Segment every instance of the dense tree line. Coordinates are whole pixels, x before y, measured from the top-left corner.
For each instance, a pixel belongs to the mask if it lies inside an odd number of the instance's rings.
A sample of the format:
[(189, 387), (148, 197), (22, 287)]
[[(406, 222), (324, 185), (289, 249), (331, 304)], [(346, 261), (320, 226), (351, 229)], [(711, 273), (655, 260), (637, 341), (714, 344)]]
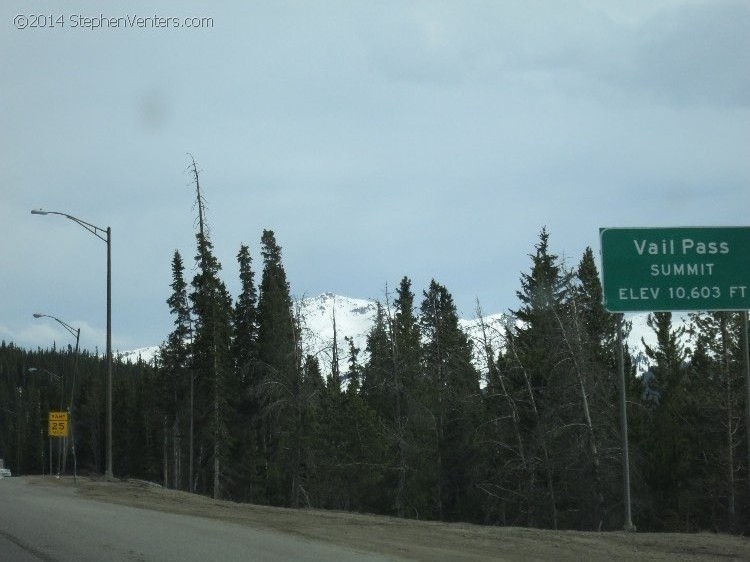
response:
[[(105, 467), (105, 404), (107, 364), (105, 357), (85, 351), (80, 352), (77, 368), (73, 347), (26, 350), (4, 341), (0, 344), (0, 456), (15, 475), (59, 473), (72, 474), (75, 460), (79, 474), (103, 474)], [(116, 360), (113, 366), (113, 458), (117, 466), (117, 474), (158, 481), (160, 477), (161, 440), (163, 415), (156, 401), (156, 390), (161, 380), (153, 366), (141, 361), (135, 363)], [(73, 440), (48, 439), (48, 412), (71, 410)]]
[[(187, 281), (181, 253), (173, 253), (171, 292), (167, 303), (175, 325), (162, 346), (156, 364), (115, 362), (114, 468), (116, 476), (148, 479), (173, 488), (239, 501), (284, 506), (351, 510), (414, 518), (502, 525), (591, 530), (619, 529), (623, 526), (622, 451), (618, 412), (617, 318), (602, 307), (602, 288), (591, 248), (572, 269), (550, 250), (548, 231), (542, 230), (517, 292), (518, 306), (504, 325), (480, 320), (480, 336), (463, 333), (450, 291), (434, 279), (418, 296), (405, 276), (393, 292), (386, 290), (363, 351), (334, 337), (331, 372), (323, 372), (317, 357), (304, 354), (301, 337), (305, 320), (294, 306), (275, 233), (266, 229), (261, 238), (262, 272), (258, 284), (247, 245), (236, 254), (241, 292), (232, 300), (223, 282), (206, 224), (197, 170), (193, 167), (199, 216), (193, 280)], [(674, 326), (669, 312), (648, 316), (657, 344), (645, 346), (650, 372), (642, 377), (625, 349), (634, 522), (640, 530), (750, 532), (750, 501), (740, 315), (731, 313), (693, 314), (688, 328)], [(72, 349), (26, 351), (4, 342), (0, 348), (0, 451), (16, 474), (48, 472), (51, 450), (46, 435), (46, 411), (69, 395), (74, 363)], [(79, 362), (74, 403), (76, 459), (81, 473), (103, 472), (104, 430), (104, 359), (83, 351)], [(29, 367), (48, 369), (63, 377), (63, 389), (55, 378), (28, 372)]]

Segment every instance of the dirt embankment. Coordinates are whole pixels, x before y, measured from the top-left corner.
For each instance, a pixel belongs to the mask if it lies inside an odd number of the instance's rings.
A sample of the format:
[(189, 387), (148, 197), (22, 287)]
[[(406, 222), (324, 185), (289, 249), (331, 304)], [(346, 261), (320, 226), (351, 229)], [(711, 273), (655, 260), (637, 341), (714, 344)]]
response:
[[(669, 561), (750, 560), (750, 538), (712, 534), (636, 533), (614, 532), (603, 533), (507, 528), (408, 520), (387, 517), (317, 510), (295, 510), (211, 500), (205, 497), (167, 489), (141, 482), (107, 481), (78, 478), (77, 493), (90, 499), (154, 510), (215, 519), (245, 526), (289, 534), (377, 553), (396, 559), (455, 562), (459, 560), (484, 562), (541, 560), (572, 561), (607, 560)], [(30, 478), (34, 483), (42, 485), (73, 486), (72, 479)]]

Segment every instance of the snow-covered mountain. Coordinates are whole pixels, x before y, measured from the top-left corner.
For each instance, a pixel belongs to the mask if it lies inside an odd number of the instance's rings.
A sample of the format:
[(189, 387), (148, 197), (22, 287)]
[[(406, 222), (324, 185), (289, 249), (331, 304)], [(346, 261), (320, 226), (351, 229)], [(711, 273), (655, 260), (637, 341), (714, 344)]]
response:
[(367, 335), (375, 322), (377, 306), (375, 301), (338, 296), (331, 293), (325, 293), (316, 297), (304, 298), (295, 302), (295, 312), (302, 321), (301, 336), (304, 353), (313, 355), (318, 358), (323, 374), (330, 372), (333, 352), (334, 322), (335, 317), (336, 335), (340, 369), (345, 370), (349, 358), (348, 345), (344, 338), (352, 338), (355, 348), (361, 350), (358, 361), (363, 362)]
[(159, 350), (159, 346), (151, 346), (127, 351), (119, 352), (119, 351), (115, 353), (116, 357), (121, 361), (135, 363), (140, 359), (146, 363), (153, 364), (154, 361)]
[[(314, 297), (301, 298), (295, 302), (295, 313), (302, 319), (301, 334), (304, 353), (316, 356), (320, 362), (323, 373), (330, 372), (333, 352), (334, 324), (335, 319), (340, 370), (344, 371), (349, 358), (349, 349), (345, 337), (353, 338), (354, 346), (360, 350), (359, 364), (366, 362), (366, 338), (375, 321), (377, 307), (375, 301), (335, 295), (331, 293), (325, 293)], [(486, 364), (482, 343), (487, 337), (495, 351), (502, 347), (501, 335), (509, 317), (502, 313), (485, 316), (481, 319), (460, 319), (459, 324), (474, 344), (474, 362), (481, 371)], [(631, 351), (638, 357), (642, 349), (641, 337), (649, 344), (654, 343), (654, 334), (646, 324), (646, 314), (625, 315), (633, 325), (628, 340)], [(119, 353), (118, 358), (127, 361), (137, 361), (139, 357), (146, 362), (153, 362), (160, 347), (154, 346)], [(675, 323), (685, 321), (675, 314)]]
[[(348, 347), (344, 339), (346, 337), (353, 338), (355, 346), (363, 351), (366, 346), (366, 336), (374, 323), (377, 309), (376, 301), (337, 296), (331, 293), (326, 293), (318, 296), (299, 299), (294, 303), (295, 312), (302, 320), (302, 337), (304, 353), (308, 353), (318, 357), (324, 369), (330, 368), (333, 337), (333, 320), (335, 315), (336, 323), (337, 341), (342, 368)], [(152, 346), (119, 353), (118, 357), (126, 361), (137, 361), (139, 357), (145, 362), (153, 362), (159, 350), (159, 346)]]
[[(359, 363), (366, 361), (366, 338), (375, 321), (377, 308), (376, 301), (339, 296), (329, 292), (317, 296), (299, 299), (294, 303), (295, 313), (301, 320), (301, 337), (303, 345), (303, 352), (317, 357), (324, 373), (330, 371), (333, 353), (334, 323), (335, 319), (340, 368), (344, 370), (349, 358), (349, 348), (345, 338), (352, 338), (355, 347), (360, 350)], [(144, 362), (152, 363), (158, 352), (160, 346), (153, 346), (117, 353), (121, 360), (135, 362), (140, 357)], [(485, 332), (497, 350), (499, 336), (505, 316), (501, 313), (484, 317), (485, 325)], [(474, 319), (468, 320), (460, 319), (459, 324), (473, 340), (479, 342), (483, 338), (479, 320)]]

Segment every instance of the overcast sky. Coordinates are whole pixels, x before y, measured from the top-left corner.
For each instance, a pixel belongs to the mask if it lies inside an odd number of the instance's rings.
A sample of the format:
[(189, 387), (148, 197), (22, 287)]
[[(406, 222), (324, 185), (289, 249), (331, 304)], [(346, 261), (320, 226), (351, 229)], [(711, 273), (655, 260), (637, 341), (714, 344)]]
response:
[[(0, 339), (31, 348), (70, 344), (72, 338), (52, 320), (31, 318), (34, 311), (55, 316), (81, 330), (83, 347), (105, 349), (106, 244), (62, 216), (31, 216), (35, 207), (67, 213), (112, 231), (113, 348), (124, 350), (161, 343), (173, 326), (168, 307), (171, 257), (177, 248), (186, 260), (188, 282), (194, 273), (196, 213), (187, 152), (198, 161), (214, 246), (230, 293), (238, 292), (236, 255), (242, 243), (250, 247), (258, 280), (263, 264), (258, 248), (263, 228), (275, 231), (294, 296), (328, 293), (379, 300), (407, 274), (419, 298), (432, 277), (449, 288), (463, 317), (473, 317), (476, 298), (487, 314), (516, 308), (520, 273), (528, 271), (540, 230), (547, 225), (552, 250), (575, 267), (587, 245), (599, 251), (599, 226), (746, 226), (750, 199), (750, 2), (729, 0), (305, 1), (223, 2), (130, 2), (119, 9), (102, 2), (4, 1), (0, 12)], [(205, 28), (174, 29), (173, 22), (195, 17), (213, 19)], [(169, 29), (155, 25), (134, 17), (170, 18)]]

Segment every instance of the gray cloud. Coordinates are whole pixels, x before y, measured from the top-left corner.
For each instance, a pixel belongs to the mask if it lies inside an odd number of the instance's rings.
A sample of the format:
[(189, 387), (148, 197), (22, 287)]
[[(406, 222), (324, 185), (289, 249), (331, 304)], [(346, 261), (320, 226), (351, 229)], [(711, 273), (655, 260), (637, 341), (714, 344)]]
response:
[[(212, 30), (13, 30), (0, 34), (0, 71), (7, 78), (0, 92), (0, 148), (3, 154), (0, 215), (3, 337), (34, 347), (52, 343), (32, 324), (31, 313), (38, 310), (89, 324), (93, 342), (104, 327), (104, 246), (89, 234), (60, 217), (31, 217), (30, 208), (56, 209), (113, 229), (113, 317), (117, 347), (136, 348), (161, 342), (172, 327), (167, 308), (172, 253), (179, 248), (192, 275), (195, 215), (186, 152), (193, 153), (201, 168), (214, 242), (230, 290), (237, 292), (235, 256), (241, 243), (248, 243), (260, 270), (259, 239), (264, 227), (276, 231), (295, 295), (333, 291), (355, 297), (379, 297), (403, 275), (412, 276), (417, 293), (434, 277), (450, 289), (464, 315), (472, 315), (476, 296), (487, 313), (515, 307), (515, 290), (542, 225), (548, 225), (554, 250), (576, 263), (585, 246), (598, 246), (598, 227), (694, 224), (743, 224), (750, 197), (748, 159), (748, 6), (742, 2), (663, 1), (608, 3), (582, 2), (327, 2), (324, 6), (301, 2), (205, 7), (184, 4), (171, 16), (208, 15), (216, 20)], [(102, 4), (82, 2), (65, 10), (101, 13)], [(153, 11), (151, 4), (139, 3), (129, 13)], [(3, 12), (29, 12), (18, 1)], [(56, 2), (43, 9), (61, 10)]]

